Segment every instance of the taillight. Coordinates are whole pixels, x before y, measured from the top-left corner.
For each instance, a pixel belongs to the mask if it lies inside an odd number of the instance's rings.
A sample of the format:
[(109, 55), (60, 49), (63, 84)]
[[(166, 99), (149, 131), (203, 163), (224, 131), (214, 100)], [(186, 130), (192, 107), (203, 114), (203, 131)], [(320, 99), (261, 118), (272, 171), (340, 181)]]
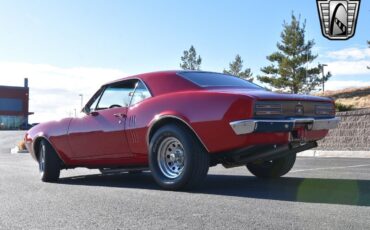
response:
[(255, 115), (261, 116), (268, 115), (281, 115), (282, 113), (282, 105), (278, 103), (256, 103), (255, 108)]
[(334, 105), (330, 104), (325, 104), (323, 105), (316, 105), (315, 108), (315, 114), (318, 115), (335, 115), (335, 109)]

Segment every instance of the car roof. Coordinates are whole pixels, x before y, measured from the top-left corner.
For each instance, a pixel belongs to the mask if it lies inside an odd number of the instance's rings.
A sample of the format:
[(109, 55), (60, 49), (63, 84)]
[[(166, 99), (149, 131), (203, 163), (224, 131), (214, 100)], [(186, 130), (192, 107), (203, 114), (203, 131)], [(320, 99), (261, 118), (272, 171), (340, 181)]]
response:
[(217, 72), (208, 71), (194, 70), (167, 70), (163, 71), (158, 71), (150, 72), (139, 74), (126, 76), (109, 82), (103, 85), (107, 85), (123, 81), (124, 80), (133, 79), (138, 78), (143, 80), (146, 79), (154, 77), (156, 77), (164, 75), (175, 75), (188, 72), (210, 73), (219, 73)]
[(174, 70), (169, 70), (165, 71), (157, 71), (144, 73), (140, 74), (130, 75), (108, 82), (105, 84), (104, 85), (114, 84), (115, 83), (120, 82), (124, 80), (139, 78), (142, 79), (144, 76), (144, 78), (153, 77), (164, 74), (177, 74), (177, 73), (182, 71), (180, 70), (181, 71)]
[(197, 85), (183, 78), (178, 75), (179, 73), (190, 72), (205, 72), (207, 71), (202, 71), (180, 70), (169, 70), (163, 71), (152, 72), (134, 75), (121, 78), (104, 84), (104, 86), (120, 82), (126, 80), (134, 79), (138, 79), (142, 80), (150, 91), (155, 96), (162, 94), (176, 92), (181, 91), (196, 90), (202, 88)]

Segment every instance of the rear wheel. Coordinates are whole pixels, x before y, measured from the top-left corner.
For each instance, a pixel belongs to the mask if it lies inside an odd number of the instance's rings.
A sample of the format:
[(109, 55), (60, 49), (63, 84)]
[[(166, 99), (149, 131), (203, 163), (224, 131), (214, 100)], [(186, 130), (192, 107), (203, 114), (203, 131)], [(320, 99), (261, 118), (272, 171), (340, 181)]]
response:
[(254, 175), (261, 178), (277, 178), (282, 176), (286, 174), (291, 170), (294, 165), (296, 158), (296, 154), (290, 154), (286, 156), (276, 159), (269, 161), (265, 161), (248, 163), (247, 166), (248, 170)]
[(47, 182), (54, 182), (58, 180), (60, 175), (61, 161), (59, 157), (55, 151), (52, 147), (47, 141), (43, 140), (40, 142), (38, 158), (40, 175), (42, 181)]
[(183, 127), (173, 124), (162, 126), (159, 130), (157, 130), (150, 142), (149, 165), (153, 176), (155, 180), (162, 188), (172, 190), (189, 189), (195, 187), (201, 183), (207, 175), (209, 167), (209, 158), (208, 154), (204, 148), (194, 136), (193, 134)]

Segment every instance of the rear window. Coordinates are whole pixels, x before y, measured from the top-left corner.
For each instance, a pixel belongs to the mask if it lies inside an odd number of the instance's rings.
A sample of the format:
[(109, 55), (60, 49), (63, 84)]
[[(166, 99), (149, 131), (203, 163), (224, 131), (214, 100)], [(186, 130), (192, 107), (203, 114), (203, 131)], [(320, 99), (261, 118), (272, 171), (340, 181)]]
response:
[(219, 73), (203, 72), (182, 72), (178, 73), (178, 75), (202, 87), (237, 87), (241, 88), (258, 89), (263, 89), (263, 88), (246, 80), (241, 79), (237, 77), (230, 75), (223, 74)]

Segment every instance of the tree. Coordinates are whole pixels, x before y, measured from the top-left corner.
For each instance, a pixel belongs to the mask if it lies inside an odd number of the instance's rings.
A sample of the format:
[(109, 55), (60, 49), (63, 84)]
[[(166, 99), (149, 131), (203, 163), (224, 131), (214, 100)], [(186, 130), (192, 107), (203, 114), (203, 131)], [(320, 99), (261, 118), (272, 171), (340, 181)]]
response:
[(200, 70), (200, 68), (202, 61), (202, 60), (199, 54), (198, 57), (195, 49), (193, 45), (192, 45), (189, 50), (185, 50), (183, 53), (183, 55), (181, 58), (182, 63), (180, 63), (180, 67), (185, 70)]
[(223, 72), (226, 74), (230, 74), (249, 81), (253, 81), (252, 73), (250, 68), (246, 68), (243, 72), (243, 61), (240, 55), (238, 55), (240, 54), (236, 55), (235, 60), (229, 64), (229, 70), (224, 70)]
[(331, 76), (330, 71), (324, 78), (320, 77), (321, 70), (320, 66), (314, 67), (309, 67), (307, 66), (317, 58), (317, 55), (313, 55), (311, 50), (315, 44), (314, 40), (310, 40), (306, 42), (305, 33), (306, 22), (301, 23), (299, 16), (298, 20), (292, 13), (290, 24), (284, 21), (283, 28), (281, 35), (281, 42), (276, 43), (279, 50), (266, 57), (272, 64), (261, 69), (261, 70), (265, 75), (257, 77), (260, 81), (268, 84), (277, 89), (283, 91), (287, 91), (291, 93), (307, 93), (316, 89), (316, 87), (327, 81)]

